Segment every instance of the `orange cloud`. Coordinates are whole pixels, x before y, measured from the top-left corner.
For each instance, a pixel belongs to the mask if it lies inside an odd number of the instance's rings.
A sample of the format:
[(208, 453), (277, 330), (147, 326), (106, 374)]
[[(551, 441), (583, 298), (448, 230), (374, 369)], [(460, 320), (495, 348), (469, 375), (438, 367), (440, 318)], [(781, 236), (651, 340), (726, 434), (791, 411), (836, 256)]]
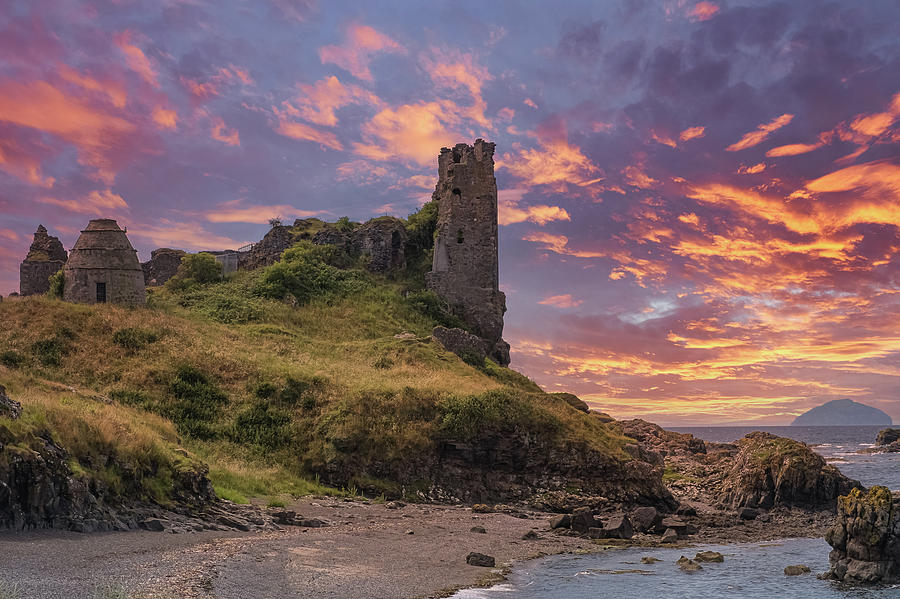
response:
[(332, 63), (350, 72), (354, 77), (367, 81), (372, 81), (373, 79), (369, 66), (374, 55), (381, 52), (396, 53), (405, 53), (405, 49), (393, 39), (369, 26), (356, 24), (348, 29), (345, 42), (343, 46), (331, 45), (325, 46), (319, 49), (319, 57), (323, 64)]
[(694, 126), (696, 127), (691, 127), (684, 130), (680, 133), (679, 137), (682, 141), (686, 141), (697, 138), (703, 137), (705, 134), (705, 126)]
[(150, 61), (142, 50), (131, 42), (132, 33), (129, 30), (115, 36), (115, 42), (125, 56), (126, 62), (131, 69), (138, 74), (148, 83), (154, 87), (159, 88), (160, 86), (157, 74)]
[(499, 201), (498, 222), (502, 226), (529, 221), (539, 225), (543, 225), (553, 221), (571, 221), (570, 216), (566, 210), (557, 206), (537, 205), (521, 207), (514, 201), (504, 200), (505, 192), (501, 192)]
[(491, 123), (485, 116), (486, 103), (481, 94), (483, 83), (493, 78), (486, 68), (476, 64), (473, 55), (469, 53), (435, 51), (436, 56), (435, 60), (427, 59), (423, 60), (424, 67), (429, 74), (433, 82), (438, 86), (452, 89), (465, 88), (470, 94), (473, 101), (472, 105), (461, 110), (462, 114), (466, 117), (485, 127), (490, 127)]
[(231, 64), (227, 67), (221, 67), (211, 76), (207, 80), (202, 82), (198, 80), (185, 77), (181, 77), (181, 82), (188, 90), (192, 95), (199, 99), (207, 99), (211, 97), (220, 95), (220, 90), (225, 86), (229, 84), (238, 83), (245, 85), (252, 85), (254, 81), (246, 69)]
[(556, 295), (547, 297), (537, 302), (542, 305), (548, 305), (560, 308), (571, 308), (579, 306), (583, 304), (583, 300), (575, 300), (571, 294), (564, 294), (560, 295)]
[(811, 152), (822, 147), (822, 143), (812, 144), (805, 144), (800, 143), (796, 144), (791, 144), (773, 148), (766, 152), (766, 157), (774, 157), (798, 155)]
[(322, 211), (311, 211), (301, 210), (289, 205), (271, 205), (245, 206), (241, 200), (235, 200), (221, 204), (213, 210), (204, 214), (207, 221), (215, 223), (243, 223), (266, 224), (272, 218), (306, 218), (322, 214)]
[(211, 137), (216, 140), (231, 146), (240, 146), (240, 141), (238, 130), (228, 128), (220, 117), (213, 117), (212, 122)]
[(117, 108), (122, 108), (126, 105), (127, 99), (127, 94), (121, 85), (116, 82), (107, 81), (101, 82), (89, 76), (82, 75), (73, 69), (65, 65), (60, 65), (58, 71), (62, 79), (88, 90), (101, 93), (107, 96), (113, 105)]
[(738, 174), (756, 174), (761, 172), (766, 169), (766, 163), (758, 163), (750, 166), (745, 166), (743, 165), (738, 168)]
[[(884, 112), (865, 116), (861, 116), (852, 121), (850, 124), (851, 129), (867, 136), (875, 137), (880, 135), (886, 131), (893, 123), (896, 118), (895, 114), (888, 112)], [(896, 97), (900, 97), (899, 93)]]
[(281, 118), (276, 129), (276, 131), (282, 135), (296, 139), (312, 141), (335, 150), (342, 150), (343, 146), (333, 133), (319, 130), (305, 124), (294, 122)]
[(69, 211), (84, 214), (100, 216), (125, 212), (129, 211), (129, 206), (121, 196), (107, 189), (100, 191), (96, 190), (91, 192), (84, 198), (63, 200), (51, 197), (40, 197), (36, 199), (40, 203), (57, 206)]
[(28, 183), (49, 189), (54, 185), (55, 179), (51, 177), (44, 177), (41, 172), (41, 161), (39, 157), (33, 155), (11, 138), (6, 139), (0, 138), (0, 167), (12, 175)]
[(234, 249), (245, 245), (247, 241), (236, 240), (209, 232), (197, 223), (181, 221), (177, 222), (162, 218), (149, 223), (136, 224), (129, 228), (128, 235), (132, 237), (147, 239), (158, 247), (170, 247), (191, 250), (215, 250)]
[(677, 144), (674, 139), (665, 134), (659, 134), (655, 131), (651, 131), (651, 139), (662, 145), (666, 145), (672, 148), (676, 148)]
[(152, 116), (153, 120), (160, 128), (172, 130), (176, 129), (177, 123), (177, 111), (165, 109), (161, 107), (156, 107), (153, 111)]
[(286, 111), (313, 124), (325, 126), (336, 126), (338, 121), (335, 111), (348, 104), (370, 104), (378, 107), (382, 102), (376, 95), (356, 85), (344, 85), (334, 75), (310, 85), (300, 85), (301, 95), (295, 99), (296, 108), (286, 102)]
[(603, 180), (600, 169), (577, 147), (568, 143), (565, 123), (560, 121), (547, 124), (539, 128), (537, 134), (539, 147), (520, 150), (517, 154), (504, 153), (496, 168), (506, 168), (524, 183), (531, 186), (546, 185), (556, 191), (565, 191), (570, 184), (584, 187)]
[(606, 256), (602, 252), (581, 251), (570, 248), (568, 244), (569, 240), (566, 236), (553, 234), (544, 232), (535, 232), (526, 235), (521, 239), (543, 245), (543, 249), (562, 255), (584, 258), (593, 258)]
[(688, 16), (693, 20), (698, 21), (705, 21), (711, 19), (719, 10), (719, 6), (714, 3), (706, 1), (702, 1), (695, 4), (693, 8), (688, 12)]
[(506, 121), (510, 121), (514, 118), (515, 114), (515, 110), (508, 107), (504, 107), (498, 111), (497, 115), (501, 120)]
[(658, 182), (657, 180), (649, 176), (638, 166), (629, 166), (622, 170), (622, 174), (626, 183), (632, 186), (644, 189), (649, 189), (654, 187)]
[(523, 101), (524, 104), (534, 109), (538, 108), (537, 104), (530, 98), (525, 98)]
[(446, 110), (448, 103), (422, 102), (418, 103), (402, 105), (396, 108), (384, 108), (360, 128), (364, 143), (353, 143), (353, 152), (374, 160), (388, 160), (399, 158), (425, 166), (433, 164), (436, 154), (435, 148), (450, 146), (464, 136), (447, 128), (445, 121), (456, 122), (456, 117), (452, 111)]
[(737, 142), (727, 147), (726, 151), (740, 151), (759, 144), (769, 137), (772, 133), (785, 126), (791, 122), (794, 116), (793, 114), (783, 114), (770, 122), (759, 125), (756, 130), (747, 133)]
[(79, 161), (97, 168), (97, 177), (110, 184), (116, 175), (111, 169), (110, 153), (124, 137), (134, 131), (135, 125), (107, 111), (92, 105), (82, 98), (67, 95), (54, 86), (42, 81), (37, 81), (23, 84), (7, 81), (0, 83), (0, 121), (35, 129), (62, 138), (79, 148)]

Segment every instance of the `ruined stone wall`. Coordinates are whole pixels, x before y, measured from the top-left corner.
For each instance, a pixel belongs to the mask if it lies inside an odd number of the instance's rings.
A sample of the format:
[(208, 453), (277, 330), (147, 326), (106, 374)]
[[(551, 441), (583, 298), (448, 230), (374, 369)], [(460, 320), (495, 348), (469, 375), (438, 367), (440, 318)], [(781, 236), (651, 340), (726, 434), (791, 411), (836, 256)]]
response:
[(159, 248), (152, 251), (150, 260), (141, 264), (144, 274), (145, 282), (147, 286), (160, 286), (164, 284), (176, 274), (183, 258), (187, 253), (181, 250), (166, 248)]
[(439, 206), (432, 272), (427, 275), (427, 286), (449, 302), (458, 316), (464, 320), (475, 333), (496, 347), (493, 357), (501, 363), (508, 363), (508, 346), (502, 340), (503, 318), (506, 308), (504, 294), (499, 291), (497, 191), (493, 158), (495, 144), (478, 139), (473, 146), (458, 144), (453, 148), (442, 148), (438, 161), (438, 182), (433, 196), (438, 202)]
[(404, 222), (394, 217), (379, 217), (370, 220), (358, 227), (351, 235), (351, 252), (367, 257), (366, 267), (370, 272), (382, 273), (392, 270), (399, 270), (405, 268), (405, 245), (407, 238)]
[(20, 266), (20, 294), (23, 296), (43, 294), (49, 291), (49, 278), (57, 272), (62, 269), (67, 259), (67, 254), (62, 244), (57, 237), (49, 236), (47, 229), (40, 224), (36, 231), (27, 256)]

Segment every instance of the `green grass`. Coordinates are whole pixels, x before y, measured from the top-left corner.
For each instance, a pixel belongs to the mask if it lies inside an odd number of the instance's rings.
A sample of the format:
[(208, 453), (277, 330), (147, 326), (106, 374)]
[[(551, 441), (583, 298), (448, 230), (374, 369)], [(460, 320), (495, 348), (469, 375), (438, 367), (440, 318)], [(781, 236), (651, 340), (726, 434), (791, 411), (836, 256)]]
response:
[(11, 582), (0, 580), (0, 599), (22, 599), (22, 597), (18, 584)]

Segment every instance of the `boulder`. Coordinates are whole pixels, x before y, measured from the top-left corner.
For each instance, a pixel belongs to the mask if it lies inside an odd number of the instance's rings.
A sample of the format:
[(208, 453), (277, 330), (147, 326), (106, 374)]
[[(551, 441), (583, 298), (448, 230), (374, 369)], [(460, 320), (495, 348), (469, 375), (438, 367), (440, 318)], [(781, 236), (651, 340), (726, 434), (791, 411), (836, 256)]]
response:
[(573, 394), (562, 392), (558, 392), (549, 394), (555, 397), (562, 399), (568, 404), (577, 410), (587, 413), (590, 411), (588, 404)]
[(486, 530), (484, 527), (480, 526), (474, 526), (470, 528), (470, 532), (478, 534), (486, 534)]
[(606, 538), (629, 539), (633, 537), (634, 531), (632, 525), (627, 516), (620, 516), (609, 519), (604, 528)]
[(592, 527), (587, 530), (586, 536), (590, 539), (602, 539), (607, 538), (606, 531), (601, 527)]
[(467, 555), (466, 560), (467, 564), (480, 567), (494, 567), (496, 563), (495, 558), (478, 552), (471, 552)]
[(762, 512), (760, 510), (753, 508), (745, 507), (738, 510), (738, 515), (741, 520), (747, 521), (754, 520), (758, 518)]
[(900, 429), (896, 428), (886, 428), (879, 432), (876, 438), (876, 446), (882, 446), (889, 445), (900, 439)]
[(641, 563), (644, 564), (653, 564), (661, 561), (660, 559), (653, 557), (649, 556), (645, 556), (641, 558)]
[(649, 506), (643, 506), (635, 509), (630, 516), (630, 520), (634, 528), (635, 532), (655, 532), (662, 521), (662, 516), (656, 508)]
[(693, 506), (686, 504), (680, 504), (676, 510), (676, 514), (680, 516), (692, 517), (697, 516), (697, 511)]
[(709, 563), (720, 563), (724, 562), (724, 557), (721, 553), (713, 551), (703, 551), (697, 553), (694, 558), (694, 561), (698, 562)]
[(561, 529), (559, 528), (567, 529), (571, 527), (571, 516), (567, 514), (561, 514), (551, 519), (550, 524), (550, 529)]
[(784, 568), (784, 574), (787, 576), (795, 576), (804, 574), (812, 572), (810, 568), (804, 565), (789, 565)]
[(733, 461), (733, 465), (725, 475), (719, 500), (734, 509), (744, 507), (770, 509), (777, 506), (793, 506), (805, 508), (821, 508), (833, 506), (837, 497), (861, 486), (859, 482), (848, 478), (803, 443), (763, 432), (753, 432), (737, 442), (739, 450)]
[(663, 534), (660, 542), (664, 544), (669, 544), (678, 542), (679, 537), (678, 533), (674, 529), (668, 528)]
[(532, 530), (526, 532), (522, 537), (521, 536), (522, 540), (538, 540), (540, 537), (536, 531)]
[(676, 562), (682, 571), (689, 572), (694, 572), (704, 569), (698, 563), (682, 555)]
[(684, 536), (689, 533), (687, 532), (688, 524), (679, 518), (674, 516), (665, 518), (661, 521), (661, 525), (666, 531), (671, 530), (675, 531), (678, 536)]
[(490, 349), (488, 343), (484, 340), (462, 329), (456, 328), (446, 328), (442, 326), (438, 326), (433, 329), (432, 334), (435, 339), (447, 350), (455, 354), (467, 362), (473, 362), (481, 364), (488, 355)]
[(856, 488), (838, 499), (837, 521), (826, 533), (825, 540), (834, 548), (830, 555), (830, 570), (825, 576), (832, 579), (848, 582), (893, 584), (900, 581), (900, 507), (886, 487), (874, 486), (867, 493)]
[(148, 531), (157, 532), (161, 532), (165, 530), (165, 526), (162, 520), (155, 518), (148, 518), (143, 520), (138, 523), (139, 528)]
[(580, 508), (573, 513), (571, 517), (571, 528), (577, 532), (582, 534), (586, 534), (590, 528), (602, 528), (602, 523), (594, 518), (593, 514), (589, 508)]
[(11, 399), (7, 394), (4, 386), (0, 385), (0, 417), (5, 417), (14, 420), (20, 416), (22, 411), (21, 403)]

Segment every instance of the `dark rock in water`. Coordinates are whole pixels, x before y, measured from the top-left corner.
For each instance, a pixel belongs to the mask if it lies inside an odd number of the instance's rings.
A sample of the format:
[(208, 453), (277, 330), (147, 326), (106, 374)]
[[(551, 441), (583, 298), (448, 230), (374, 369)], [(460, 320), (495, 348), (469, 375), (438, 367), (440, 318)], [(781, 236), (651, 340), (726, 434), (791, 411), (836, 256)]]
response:
[(660, 559), (653, 557), (649, 556), (645, 556), (641, 558), (641, 563), (644, 564), (653, 564), (661, 561)]
[(859, 482), (848, 478), (805, 444), (800, 442), (763, 432), (753, 432), (737, 442), (739, 450), (732, 462), (732, 468), (725, 474), (719, 500), (735, 509), (742, 507), (770, 509), (777, 506), (792, 506), (808, 508), (832, 507), (837, 497), (861, 486)]
[(5, 417), (14, 420), (18, 418), (21, 414), (22, 409), (20, 403), (9, 398), (4, 387), (0, 384), (0, 417)]
[(484, 527), (480, 526), (473, 526), (470, 530), (470, 532), (480, 534), (486, 534), (486, 530)]
[(589, 529), (595, 527), (602, 528), (602, 523), (596, 520), (589, 508), (581, 508), (574, 512), (571, 517), (571, 528), (577, 532), (583, 534), (587, 533)]
[(739, 518), (742, 520), (748, 521), (757, 519), (761, 513), (759, 509), (745, 507), (740, 509), (738, 513)]
[(695, 572), (703, 569), (702, 566), (693, 560), (689, 559), (682, 555), (676, 562), (682, 571), (689, 572)]
[(804, 574), (812, 572), (810, 568), (804, 565), (789, 565), (784, 568), (784, 574), (787, 576), (795, 576)]
[(888, 426), (892, 424), (892, 419), (888, 414), (876, 408), (847, 399), (841, 399), (828, 402), (814, 408), (799, 416), (792, 422), (790, 426), (846, 426), (869, 425), (884, 425)]
[(662, 516), (656, 508), (650, 506), (638, 507), (631, 513), (630, 517), (633, 527), (636, 532), (655, 532), (660, 525), (662, 520)]
[(567, 514), (562, 514), (551, 519), (550, 524), (550, 529), (558, 529), (562, 528), (567, 529), (571, 527), (571, 516)]
[(633, 537), (634, 531), (631, 523), (627, 516), (616, 517), (611, 518), (604, 527), (605, 534), (606, 538), (629, 539)]
[(889, 445), (900, 439), (900, 429), (896, 428), (888, 428), (880, 431), (876, 438), (876, 445), (880, 446)]
[(693, 560), (697, 562), (712, 563), (720, 563), (724, 562), (724, 557), (721, 553), (713, 551), (703, 551), (696, 554)]
[(485, 567), (494, 567), (496, 562), (494, 557), (476, 552), (472, 552), (467, 555), (466, 560), (467, 564), (474, 566)]
[(854, 488), (847, 496), (839, 497), (837, 521), (826, 533), (825, 540), (834, 548), (829, 557), (830, 569), (826, 577), (847, 582), (876, 583), (895, 583), (900, 581), (900, 502), (896, 502), (887, 488), (875, 485), (867, 493)]

